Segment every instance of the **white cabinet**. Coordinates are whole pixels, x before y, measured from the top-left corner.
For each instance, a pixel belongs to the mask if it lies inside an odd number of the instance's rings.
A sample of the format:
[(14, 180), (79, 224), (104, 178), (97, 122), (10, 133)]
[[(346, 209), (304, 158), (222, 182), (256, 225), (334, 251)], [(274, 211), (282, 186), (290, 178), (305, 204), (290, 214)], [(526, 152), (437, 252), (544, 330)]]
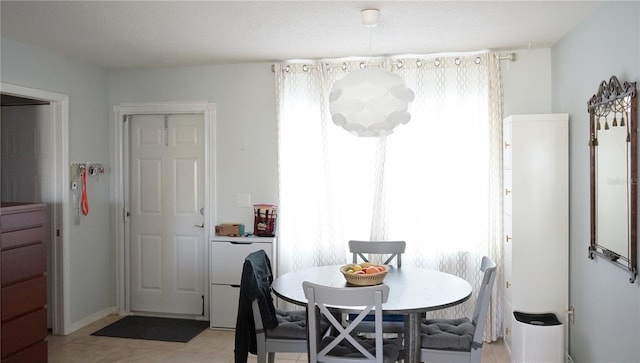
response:
[(266, 252), (271, 262), (275, 278), (275, 261), (273, 257), (275, 249), (275, 237), (232, 237), (216, 236), (211, 238), (210, 247), (210, 328), (235, 328), (236, 322), (239, 293), (244, 259), (251, 253), (262, 249)]
[(569, 200), (568, 179), (568, 114), (509, 115), (503, 122), (504, 239), (504, 279), (505, 283), (504, 306), (504, 337), (507, 350), (512, 351), (513, 310), (531, 313), (555, 313), (566, 328), (568, 304), (568, 269), (569, 227), (568, 204)]

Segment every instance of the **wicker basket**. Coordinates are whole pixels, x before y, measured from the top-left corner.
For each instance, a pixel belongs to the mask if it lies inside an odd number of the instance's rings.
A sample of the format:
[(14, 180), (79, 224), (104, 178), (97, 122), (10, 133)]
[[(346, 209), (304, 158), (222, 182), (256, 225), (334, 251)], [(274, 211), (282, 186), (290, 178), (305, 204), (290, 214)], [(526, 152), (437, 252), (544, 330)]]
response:
[(347, 270), (353, 264), (347, 264), (349, 265), (341, 266), (340, 270), (344, 276), (348, 284), (359, 286), (368, 286), (377, 285), (382, 283), (387, 273), (388, 269), (386, 266), (381, 266), (385, 268), (385, 271), (372, 274), (360, 274), (348, 273)]

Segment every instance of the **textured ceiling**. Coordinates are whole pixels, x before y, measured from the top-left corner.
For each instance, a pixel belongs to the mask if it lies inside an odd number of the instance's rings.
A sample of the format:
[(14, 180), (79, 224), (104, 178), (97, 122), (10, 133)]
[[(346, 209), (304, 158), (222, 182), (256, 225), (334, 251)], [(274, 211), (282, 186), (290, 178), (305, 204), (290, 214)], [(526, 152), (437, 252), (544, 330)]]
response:
[[(421, 54), (546, 47), (553, 45), (597, 8), (598, 2), (572, 1), (265, 1), (11, 1), (1, 0), (0, 5), (0, 32), (2, 36), (110, 68), (282, 61), (292, 59), (338, 58), (352, 56)], [(370, 30), (361, 23), (360, 10), (371, 7), (381, 9), (380, 24)]]

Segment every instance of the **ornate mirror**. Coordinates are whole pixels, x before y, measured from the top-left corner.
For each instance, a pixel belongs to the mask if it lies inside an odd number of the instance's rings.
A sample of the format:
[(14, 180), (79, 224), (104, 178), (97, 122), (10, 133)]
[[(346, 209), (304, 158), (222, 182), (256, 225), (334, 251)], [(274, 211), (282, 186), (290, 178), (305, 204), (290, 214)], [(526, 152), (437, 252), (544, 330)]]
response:
[(589, 249), (589, 258), (593, 259), (598, 255), (629, 271), (631, 275), (630, 282), (635, 282), (637, 273), (637, 118), (636, 83), (625, 82), (622, 85), (616, 77), (612, 76), (609, 82), (602, 81), (597, 92), (588, 102), (588, 109), (590, 116), (590, 161), (591, 237)]

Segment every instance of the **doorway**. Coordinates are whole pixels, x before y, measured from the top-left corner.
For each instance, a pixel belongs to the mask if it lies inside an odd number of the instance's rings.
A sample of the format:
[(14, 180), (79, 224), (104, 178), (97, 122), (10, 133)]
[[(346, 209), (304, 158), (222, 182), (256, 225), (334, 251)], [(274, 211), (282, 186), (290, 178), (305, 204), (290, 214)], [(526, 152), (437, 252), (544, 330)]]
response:
[(3, 201), (38, 202), (46, 204), (48, 219), (48, 233), (46, 239), (48, 257), (47, 266), (47, 301), (48, 327), (54, 335), (64, 335), (70, 333), (68, 293), (64, 288), (70, 277), (64, 274), (68, 269), (69, 259), (64, 257), (68, 252), (69, 239), (63, 231), (68, 230), (68, 222), (63, 217), (68, 209), (65, 166), (68, 162), (68, 96), (24, 87), (1, 83), (0, 90), (2, 97), (2, 164), (1, 193)]
[(117, 134), (116, 138), (117, 150), (115, 170), (122, 185), (116, 186), (119, 220), (117, 224), (118, 306), (121, 314), (128, 314), (181, 317), (208, 320), (208, 251), (209, 221), (212, 221), (213, 170), (214, 110), (212, 103), (193, 104), (150, 104), (117, 106), (114, 110)]

